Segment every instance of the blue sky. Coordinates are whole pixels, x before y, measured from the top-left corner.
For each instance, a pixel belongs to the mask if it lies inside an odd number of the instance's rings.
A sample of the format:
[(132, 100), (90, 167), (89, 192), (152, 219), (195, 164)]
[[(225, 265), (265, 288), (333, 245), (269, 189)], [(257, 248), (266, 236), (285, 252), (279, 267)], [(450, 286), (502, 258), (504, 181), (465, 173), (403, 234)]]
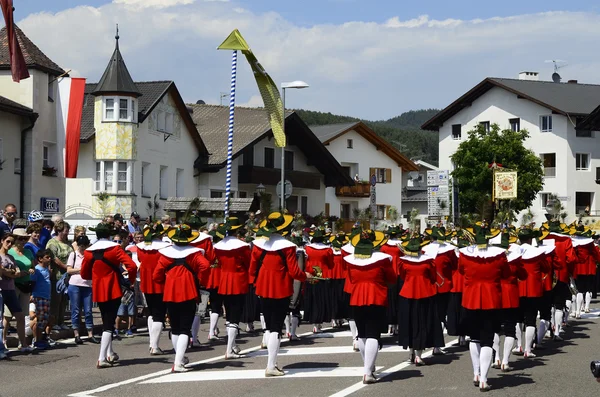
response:
[[(288, 106), (372, 119), (388, 119), (410, 109), (443, 108), (486, 77), (516, 77), (521, 70), (539, 71), (543, 80), (550, 80), (553, 65), (543, 62), (548, 59), (565, 59), (570, 64), (560, 71), (564, 78), (600, 84), (600, 53), (589, 48), (597, 48), (597, 39), (600, 35), (600, 2), (587, 0), (568, 1), (550, 0), (457, 1), (445, 0), (118, 0), (14, 0), (18, 25), (49, 57), (76, 76), (86, 77), (91, 82), (98, 81), (114, 48), (114, 25), (119, 22), (121, 33), (120, 47), (130, 72), (136, 81), (174, 80), (186, 101), (204, 100), (208, 103), (219, 103), (219, 92), (228, 92), (230, 54), (214, 50), (232, 29), (239, 28), (262, 64), (277, 83), (299, 79), (309, 82), (311, 89), (295, 91), (286, 98)], [(263, 105), (248, 66), (241, 61), (238, 72), (237, 104), (247, 106)]]

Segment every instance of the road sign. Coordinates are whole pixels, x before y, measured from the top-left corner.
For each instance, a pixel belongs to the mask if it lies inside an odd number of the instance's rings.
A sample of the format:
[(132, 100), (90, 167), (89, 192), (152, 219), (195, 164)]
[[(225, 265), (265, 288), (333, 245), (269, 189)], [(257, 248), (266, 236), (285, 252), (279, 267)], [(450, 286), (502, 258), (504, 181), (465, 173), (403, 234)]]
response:
[[(285, 180), (285, 189), (284, 193), (285, 199), (288, 199), (291, 195), (293, 190), (293, 186), (291, 182), (289, 180)], [(276, 192), (278, 197), (281, 198), (281, 181), (277, 184), (276, 188)]]
[(372, 184), (370, 188), (370, 209), (373, 221), (372, 221), (370, 226), (372, 230), (375, 226), (374, 221), (377, 217), (377, 210), (376, 189), (376, 185)]
[(449, 174), (447, 170), (443, 170), (439, 171), (427, 171), (427, 184), (428, 188), (427, 192), (428, 202), (428, 216), (430, 217), (449, 216), (450, 210), (450, 197), (448, 175)]
[(446, 187), (449, 183), (449, 178), (448, 171), (446, 170), (440, 170), (436, 171), (427, 171), (427, 186), (439, 186), (446, 185)]
[(59, 213), (60, 208), (59, 207), (59, 198), (47, 197), (41, 197), (41, 201), (40, 206), (41, 211), (45, 213)]
[(372, 174), (370, 180), (371, 186), (375, 186), (377, 182), (377, 179), (375, 174)]

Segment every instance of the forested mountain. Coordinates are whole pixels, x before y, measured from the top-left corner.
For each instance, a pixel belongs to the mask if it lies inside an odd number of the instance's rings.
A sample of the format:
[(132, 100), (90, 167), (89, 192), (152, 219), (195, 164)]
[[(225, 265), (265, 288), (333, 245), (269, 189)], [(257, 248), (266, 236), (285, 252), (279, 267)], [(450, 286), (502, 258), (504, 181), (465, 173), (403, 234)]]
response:
[(300, 109), (301, 110), (295, 110), (307, 125), (321, 125), (350, 122), (355, 121), (362, 121), (370, 127), (377, 134), (388, 141), (405, 155), (414, 160), (422, 160), (434, 165), (438, 165), (438, 134), (435, 132), (421, 130), (420, 126), (436, 114), (440, 110), (434, 109), (427, 109), (410, 111), (403, 113), (399, 116), (386, 120), (375, 121), (363, 120), (353, 117)]

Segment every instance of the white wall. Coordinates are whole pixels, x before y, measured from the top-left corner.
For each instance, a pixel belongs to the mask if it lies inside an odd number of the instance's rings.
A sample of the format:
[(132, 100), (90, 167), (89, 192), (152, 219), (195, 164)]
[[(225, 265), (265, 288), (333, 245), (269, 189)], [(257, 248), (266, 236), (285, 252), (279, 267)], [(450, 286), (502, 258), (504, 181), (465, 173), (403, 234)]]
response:
[[(0, 205), (2, 210), (7, 203), (11, 203), (18, 207), (19, 203), (20, 174), (15, 174), (15, 158), (20, 158), (21, 136), (21, 131), (29, 121), (25, 120), (20, 116), (2, 111), (0, 111), (0, 138), (1, 142), (0, 155), (0, 161), (4, 162), (0, 166), (0, 186), (2, 186), (1, 200)], [(22, 209), (18, 208), (19, 212)]]
[[(378, 151), (374, 145), (358, 133), (352, 130), (348, 132), (329, 143), (326, 147), (337, 161), (343, 166), (351, 166), (351, 168), (356, 169), (360, 179), (367, 181), (370, 179), (369, 172), (371, 168), (384, 168), (391, 169), (392, 183), (376, 184), (376, 197), (378, 205), (395, 206), (399, 212), (403, 210), (402, 207), (401, 190), (402, 186), (402, 168), (393, 160), (381, 151)], [(330, 205), (330, 215), (340, 216), (340, 204), (349, 202), (352, 206), (356, 205), (360, 209), (364, 209), (368, 207), (370, 202), (368, 198), (362, 198), (358, 199), (354, 198), (337, 197), (335, 194), (335, 187), (328, 187), (326, 195), (326, 200)], [(353, 148), (347, 148), (347, 139), (353, 139)]]
[[(539, 123), (540, 115), (551, 115), (550, 110), (525, 99), (519, 99), (516, 95), (495, 86), (467, 107), (446, 121), (439, 130), (439, 168), (453, 170), (450, 156), (455, 152), (462, 141), (467, 139), (467, 132), (476, 127), (479, 122), (489, 120), (491, 124), (498, 123), (501, 129), (510, 128), (509, 119), (520, 118), (521, 129), (525, 129), (531, 134), (524, 145), (538, 154), (547, 153), (556, 153), (556, 177), (545, 177), (543, 192), (552, 193), (569, 199), (563, 202), (571, 220), (575, 217), (575, 191), (596, 192), (596, 198), (593, 208), (598, 209), (600, 203), (597, 198), (600, 188), (594, 183), (596, 167), (600, 166), (600, 149), (595, 138), (581, 138), (575, 136), (574, 117), (570, 120), (563, 115), (553, 114), (553, 132), (541, 132)], [(575, 170), (575, 156), (576, 152), (592, 153), (590, 172)], [(539, 194), (531, 208), (536, 216), (535, 222), (545, 222), (545, 212), (542, 208)], [(452, 124), (462, 124), (462, 140), (453, 140), (452, 135)], [(490, 155), (490, 163), (494, 155)]]

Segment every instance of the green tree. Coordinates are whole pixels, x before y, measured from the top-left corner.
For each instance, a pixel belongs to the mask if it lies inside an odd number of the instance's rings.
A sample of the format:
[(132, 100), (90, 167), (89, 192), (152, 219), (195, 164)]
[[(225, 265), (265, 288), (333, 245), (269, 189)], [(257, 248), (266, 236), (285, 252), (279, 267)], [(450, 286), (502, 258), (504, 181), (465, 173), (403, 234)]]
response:
[(468, 132), (468, 139), (461, 143), (457, 151), (450, 157), (455, 166), (452, 176), (459, 184), (459, 200), (461, 212), (474, 214), (478, 213), (490, 220), (483, 208), (488, 206), (491, 201), (493, 172), (489, 165), (495, 161), (503, 167), (518, 172), (518, 183), (517, 198), (502, 204), (517, 212), (529, 207), (543, 186), (543, 169), (541, 160), (533, 151), (526, 148), (524, 144), (530, 134), (526, 131), (501, 130), (495, 123), (487, 133), (482, 125)]

